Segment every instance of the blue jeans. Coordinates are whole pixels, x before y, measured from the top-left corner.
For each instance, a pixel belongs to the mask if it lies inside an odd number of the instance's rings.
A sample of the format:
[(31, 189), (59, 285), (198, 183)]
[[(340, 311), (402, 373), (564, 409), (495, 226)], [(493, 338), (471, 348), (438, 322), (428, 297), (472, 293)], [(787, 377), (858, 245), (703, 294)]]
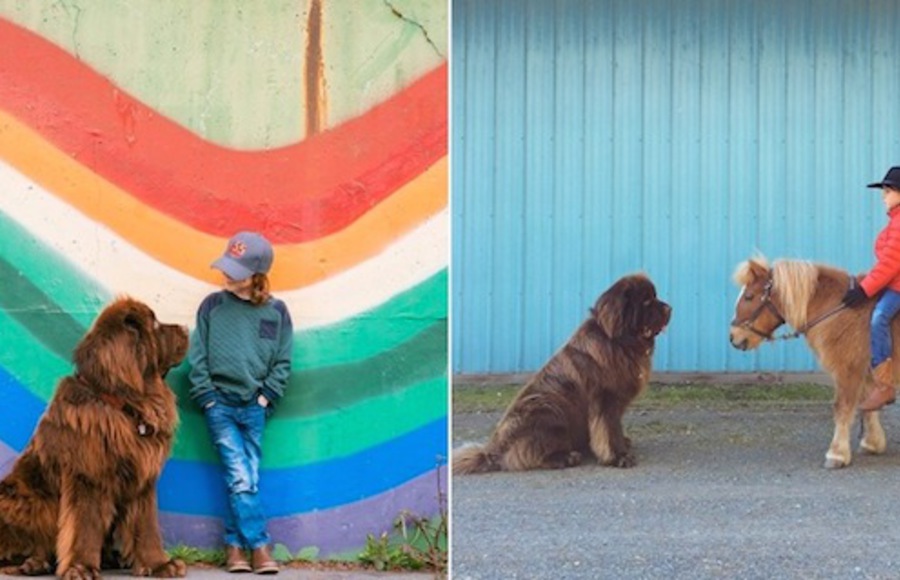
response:
[(224, 540), (226, 545), (253, 549), (269, 544), (269, 536), (266, 529), (266, 521), (258, 493), (262, 438), (266, 420), (266, 410), (255, 402), (243, 407), (232, 407), (219, 401), (204, 411), (210, 436), (218, 452), (225, 469), (225, 479), (228, 490), (229, 508), (226, 514)]
[(900, 309), (900, 293), (890, 289), (886, 289), (878, 301), (872, 313), (870, 334), (871, 356), (871, 365), (873, 369), (892, 355), (891, 321)]

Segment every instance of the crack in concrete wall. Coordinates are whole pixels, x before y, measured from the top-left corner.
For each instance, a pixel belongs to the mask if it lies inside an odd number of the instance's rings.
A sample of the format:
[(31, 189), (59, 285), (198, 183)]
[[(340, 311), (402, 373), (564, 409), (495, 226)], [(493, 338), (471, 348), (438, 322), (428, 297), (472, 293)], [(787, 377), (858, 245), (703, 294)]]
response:
[(81, 7), (74, 3), (71, 7), (74, 11), (74, 15), (73, 17), (69, 6), (64, 2), (60, 2), (56, 4), (61, 7), (64, 12), (71, 18), (73, 23), (72, 28), (72, 39), (73, 53), (77, 60), (81, 60), (81, 56), (79, 53), (79, 36), (82, 12)]
[(443, 59), (445, 57), (431, 39), (425, 26), (418, 22), (406, 16), (388, 0), (383, 0), (385, 5), (389, 8), (394, 15), (400, 19), (415, 26), (421, 30), (427, 43), (431, 46), (439, 57)]

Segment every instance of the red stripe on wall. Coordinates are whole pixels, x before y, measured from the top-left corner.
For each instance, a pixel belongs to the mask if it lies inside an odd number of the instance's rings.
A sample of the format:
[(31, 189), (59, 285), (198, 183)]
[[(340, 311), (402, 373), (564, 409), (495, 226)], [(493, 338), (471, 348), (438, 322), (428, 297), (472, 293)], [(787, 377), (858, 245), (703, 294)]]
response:
[(341, 230), (447, 153), (447, 67), (446, 63), (359, 117), (293, 145), (268, 150), (242, 151), (211, 144), (117, 88), (113, 83), (47, 40), (0, 18), (0, 108), (7, 110), (81, 163), (149, 205), (197, 229), (224, 237), (243, 227), (265, 230), (274, 242), (304, 242)]

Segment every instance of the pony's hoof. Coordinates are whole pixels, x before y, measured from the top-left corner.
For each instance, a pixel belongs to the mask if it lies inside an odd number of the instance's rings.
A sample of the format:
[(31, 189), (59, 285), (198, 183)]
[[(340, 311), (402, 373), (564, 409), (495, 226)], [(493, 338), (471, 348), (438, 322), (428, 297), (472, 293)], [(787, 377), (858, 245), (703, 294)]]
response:
[(884, 453), (886, 449), (886, 444), (879, 445), (881, 446), (871, 444), (865, 441), (862, 441), (859, 446), (860, 452), (872, 455), (880, 455)]
[(823, 467), (830, 470), (835, 469), (840, 469), (847, 466), (849, 462), (836, 458), (827, 457)]

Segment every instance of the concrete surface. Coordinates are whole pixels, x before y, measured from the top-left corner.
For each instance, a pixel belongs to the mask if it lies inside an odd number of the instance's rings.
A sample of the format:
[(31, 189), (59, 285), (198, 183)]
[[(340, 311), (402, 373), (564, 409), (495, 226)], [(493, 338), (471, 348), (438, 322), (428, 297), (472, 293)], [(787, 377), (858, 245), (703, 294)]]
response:
[[(829, 401), (780, 403), (757, 402), (708, 407), (685, 403), (674, 408), (645, 409), (625, 415), (626, 430), (633, 440), (638, 466), (625, 470), (592, 465), (552, 472), (502, 473), (453, 477), (451, 490), (452, 530), (451, 569), (453, 579), (701, 579), (877, 579), (900, 578), (900, 406), (889, 407), (882, 415), (889, 446), (884, 456), (855, 455), (851, 466), (834, 472), (822, 468), (833, 426)], [(499, 416), (497, 412), (453, 416), (454, 447), (467, 440), (484, 440)]]

